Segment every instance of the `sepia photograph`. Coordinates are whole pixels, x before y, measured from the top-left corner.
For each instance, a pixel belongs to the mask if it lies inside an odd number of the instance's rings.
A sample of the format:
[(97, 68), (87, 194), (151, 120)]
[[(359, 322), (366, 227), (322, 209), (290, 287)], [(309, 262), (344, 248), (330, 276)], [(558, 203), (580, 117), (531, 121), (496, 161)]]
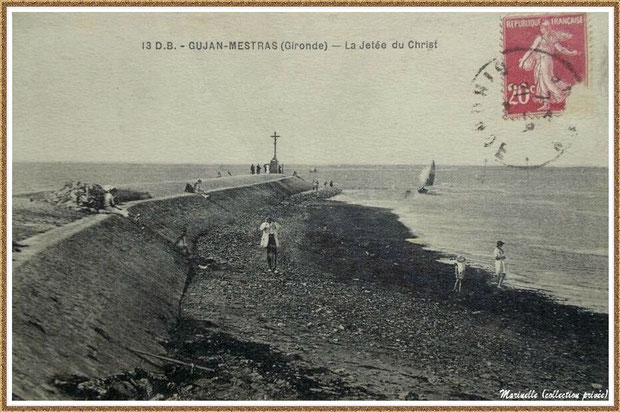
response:
[(5, 406), (183, 406), (322, 407), (511, 406), (616, 407), (615, 320), (617, 146), (614, 110), (618, 4), (593, 7), (426, 7), (110, 7), (57, 7), (5, 3), (5, 225)]

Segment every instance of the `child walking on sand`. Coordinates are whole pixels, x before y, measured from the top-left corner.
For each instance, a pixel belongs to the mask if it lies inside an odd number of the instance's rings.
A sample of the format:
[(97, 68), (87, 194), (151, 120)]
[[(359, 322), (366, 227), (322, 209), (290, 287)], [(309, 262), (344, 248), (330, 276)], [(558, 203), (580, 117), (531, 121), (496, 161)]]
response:
[(267, 260), (269, 271), (277, 274), (277, 254), (279, 245), (278, 234), (279, 226), (270, 215), (266, 220), (266, 221), (261, 224), (260, 229), (262, 232), (262, 236), (260, 245), (266, 249), (267, 253)]
[(453, 291), (461, 293), (462, 282), (464, 279), (467, 266), (466, 265), (466, 259), (462, 256), (458, 256), (456, 260), (455, 269), (455, 282), (454, 286)]
[(500, 240), (501, 241), (497, 241), (496, 246), (494, 253), (495, 264), (496, 274), (498, 277), (498, 282), (497, 287), (502, 289), (506, 274), (506, 263), (505, 265), (506, 256), (504, 251), (502, 247), (504, 244), (504, 242)]

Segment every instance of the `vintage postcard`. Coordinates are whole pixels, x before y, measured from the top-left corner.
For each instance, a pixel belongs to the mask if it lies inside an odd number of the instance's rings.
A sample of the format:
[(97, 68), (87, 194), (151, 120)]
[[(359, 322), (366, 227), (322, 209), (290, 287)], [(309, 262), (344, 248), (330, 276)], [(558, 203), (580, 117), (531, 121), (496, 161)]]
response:
[(615, 366), (615, 233), (614, 52), (617, 47), (613, 7), (524, 8), (212, 7), (49, 7), (5, 3), (6, 222), (5, 407), (128, 406), (324, 407), (557, 406), (568, 408), (617, 406)]

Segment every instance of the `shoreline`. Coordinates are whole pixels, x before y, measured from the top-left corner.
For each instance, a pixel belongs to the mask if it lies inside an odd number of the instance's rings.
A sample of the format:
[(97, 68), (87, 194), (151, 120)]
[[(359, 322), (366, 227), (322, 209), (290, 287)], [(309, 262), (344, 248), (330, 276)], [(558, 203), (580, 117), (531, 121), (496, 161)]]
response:
[[(202, 372), (168, 364), (161, 375), (141, 375), (153, 387), (160, 381), (171, 383), (173, 389), (150, 394), (159, 399), (214, 400), (345, 400), (350, 399), (401, 400), (500, 399), (499, 390), (553, 389), (579, 391), (608, 388), (607, 316), (559, 303), (537, 292), (513, 289), (499, 290), (489, 284), (487, 272), (475, 268), (465, 282), (462, 295), (451, 294), (453, 267), (436, 261), (442, 254), (405, 241), (411, 234), (392, 211), (329, 200), (309, 199), (297, 195), (287, 200), (245, 212), (244, 221), (219, 222), (196, 238), (195, 250), (200, 257), (215, 262), (207, 270), (195, 269), (181, 301), (181, 318), (168, 343), (168, 356), (207, 367), (212, 371)], [(264, 251), (257, 247), (257, 227), (266, 212), (275, 213), (282, 226), (281, 275), (265, 272)], [(127, 380), (135, 371), (99, 382), (103, 387)], [(152, 399), (136, 389), (130, 399)]]
[[(253, 277), (248, 272), (261, 263), (260, 251), (249, 254), (252, 265), (241, 264), (237, 269), (244, 274), (236, 281), (226, 276), (225, 286), (207, 276), (195, 280), (184, 299), (184, 316), (194, 320), (214, 322), (233, 336), (269, 345), (318, 367), (327, 367), (349, 385), (347, 390), (363, 392), (371, 399), (499, 399), (499, 389), (525, 389), (554, 383), (554, 389), (593, 390), (592, 385), (607, 387), (607, 374), (599, 372), (607, 368), (607, 317), (555, 302), (537, 292), (498, 289), (489, 284), (487, 272), (475, 270), (465, 282), (463, 295), (452, 295), (453, 267), (435, 262), (442, 254), (407, 244), (403, 239), (411, 234), (393, 213), (380, 209), (356, 206), (327, 200), (303, 205), (282, 216), (282, 228), (290, 227), (290, 258), (282, 276), (273, 280), (283, 297), (272, 297), (268, 292), (235, 299), (230, 283), (254, 291), (252, 286), (269, 284), (269, 274), (259, 272)], [(338, 395), (320, 392), (301, 395), (315, 399), (352, 399), (345, 390)], [(201, 255), (213, 255), (212, 239), (204, 238), (200, 245)], [(215, 295), (219, 309), (206, 309), (200, 305), (212, 306)], [(579, 382), (580, 369), (586, 379)], [(207, 290), (210, 298), (200, 299)], [(309, 211), (298, 217), (299, 209)], [(247, 305), (254, 305), (249, 314)]]
[[(491, 284), (496, 278), (492, 260), (493, 243), (487, 254), (490, 258), (483, 262), (487, 256), (481, 256), (480, 249), (469, 250), (457, 249), (454, 245), (444, 241), (442, 246), (435, 238), (435, 244), (428, 242), (426, 238), (416, 233), (416, 228), (411, 226), (406, 215), (398, 207), (386, 205), (375, 205), (364, 202), (359, 202), (339, 196), (333, 200), (352, 205), (374, 208), (380, 208), (390, 212), (397, 216), (398, 221), (408, 228), (410, 235), (406, 240), (438, 255), (438, 263), (454, 263), (454, 259), (460, 254), (467, 258), (468, 269), (480, 270), (486, 273)], [(605, 285), (605, 302), (593, 301), (579, 301), (570, 291), (567, 295), (566, 290), (554, 290), (553, 287), (561, 287), (559, 283), (537, 283), (537, 280), (531, 277), (532, 269), (525, 269), (527, 275), (520, 271), (513, 271), (512, 267), (517, 267), (518, 263), (509, 262), (509, 269), (503, 288), (511, 290), (532, 292), (549, 299), (560, 305), (569, 306), (588, 312), (609, 316), (610, 307), (614, 304), (610, 302), (606, 280)], [(609, 261), (609, 253), (603, 257)]]

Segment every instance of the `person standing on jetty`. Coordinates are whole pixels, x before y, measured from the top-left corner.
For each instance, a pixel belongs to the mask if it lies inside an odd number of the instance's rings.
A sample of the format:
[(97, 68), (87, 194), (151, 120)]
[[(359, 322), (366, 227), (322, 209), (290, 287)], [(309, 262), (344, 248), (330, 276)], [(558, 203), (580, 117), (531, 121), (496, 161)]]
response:
[(455, 267), (455, 278), (456, 278), (454, 286), (453, 291), (460, 293), (461, 292), (462, 282), (464, 279), (467, 266), (466, 265), (466, 259), (462, 256), (458, 256), (456, 260)]
[(251, 164), (250, 169), (251, 175), (254, 175), (255, 173), (255, 168), (254, 164)]
[(279, 245), (278, 234), (279, 224), (275, 222), (273, 218), (270, 216), (260, 225), (260, 229), (262, 232), (262, 236), (260, 246), (266, 248), (267, 254), (267, 260), (269, 271), (277, 274), (277, 253)]
[(258, 174), (258, 176), (261, 172), (261, 168), (260, 164), (257, 163), (256, 168), (256, 174)]
[(496, 274), (498, 277), (498, 288), (502, 288), (506, 275), (506, 268), (505, 263), (506, 257), (505, 253), (502, 248), (505, 242), (501, 241), (497, 241), (496, 247), (494, 251), (495, 267)]

